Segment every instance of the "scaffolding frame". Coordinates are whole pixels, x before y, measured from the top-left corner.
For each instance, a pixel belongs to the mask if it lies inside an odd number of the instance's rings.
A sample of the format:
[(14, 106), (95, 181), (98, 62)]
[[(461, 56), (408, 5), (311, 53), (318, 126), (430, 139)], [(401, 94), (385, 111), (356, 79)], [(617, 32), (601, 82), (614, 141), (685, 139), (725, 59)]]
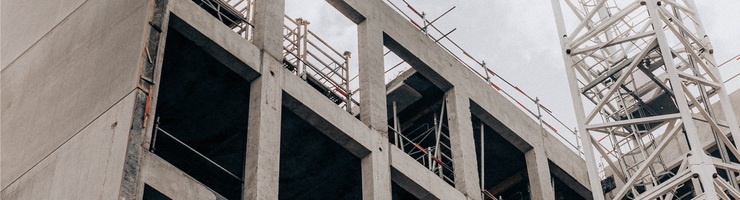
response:
[[(604, 0), (552, 0), (556, 23), (580, 135), (584, 148), (587, 170), (594, 199), (601, 200), (606, 198), (600, 180), (597, 157), (593, 151), (598, 150), (600, 158), (623, 185), (617, 187), (610, 197), (614, 199), (632, 198), (639, 199), (673, 199), (677, 197), (678, 188), (690, 183), (694, 198), (713, 199), (740, 199), (740, 190), (736, 179), (740, 169), (740, 164), (730, 160), (740, 158), (740, 152), (733, 143), (737, 144), (740, 133), (732, 107), (713, 55), (712, 46), (704, 30), (693, 0), (644, 0), (626, 1)], [(675, 140), (689, 150), (679, 160), (676, 174), (669, 171), (677, 169), (670, 163), (666, 163), (662, 155), (667, 145)], [(702, 133), (712, 135), (719, 151), (719, 157), (711, 156), (705, 150), (699, 138)], [(576, 27), (567, 33), (561, 2), (565, 3), (579, 21)], [(712, 106), (713, 102), (720, 103), (725, 116), (717, 116)], [(584, 99), (591, 103), (588, 111), (583, 103)], [(721, 177), (715, 168), (728, 172)], [(733, 142), (727, 137), (727, 133), (732, 134)]]
[[(392, 102), (393, 119), (393, 123), (388, 126), (388, 130), (392, 135), (392, 144), (404, 152), (424, 166), (446, 182), (454, 186), (454, 176), (453, 161), (451, 155), (452, 150), (450, 146), (450, 137), (448, 132), (443, 131), (443, 129), (449, 129), (444, 123), (446, 108), (446, 101), (444, 99), (439, 111), (439, 115), (434, 114), (433, 124), (424, 124), (408, 132), (402, 132), (401, 123), (398, 117), (397, 105), (395, 101)], [(422, 142), (427, 140), (431, 135), (434, 145), (426, 147), (422, 146)], [(451, 153), (444, 153), (446, 151)]]

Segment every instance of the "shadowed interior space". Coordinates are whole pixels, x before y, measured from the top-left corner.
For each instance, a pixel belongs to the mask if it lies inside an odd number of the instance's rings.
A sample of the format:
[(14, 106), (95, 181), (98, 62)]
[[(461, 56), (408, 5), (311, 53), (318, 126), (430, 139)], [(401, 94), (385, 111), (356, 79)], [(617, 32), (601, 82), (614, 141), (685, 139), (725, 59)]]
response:
[[(481, 127), (482, 121), (473, 114), (472, 121), (476, 152), (478, 160), (478, 169), (480, 174), (482, 164), (484, 168), (483, 173), (484, 186), (481, 186), (496, 198), (503, 197), (503, 199), (522, 200), (526, 200), (530, 199), (529, 186), (529, 182), (525, 157), (523, 152), (516, 147), (509, 141), (487, 125), (483, 124), (483, 151), (481, 151)], [(481, 163), (481, 152), (484, 156)]]
[(284, 106), (282, 110), (281, 126), (279, 192), (279, 199), (345, 199), (349, 200), (362, 199), (362, 182), (360, 158), (357, 157), (288, 109)]
[(425, 77), (411, 68), (386, 84), (387, 94), (387, 104), (389, 128), (389, 141), (449, 184), (454, 186), (454, 168), (451, 157), (452, 153), (450, 146), (449, 129), (447, 125), (448, 114), (445, 104), (445, 93)]
[[(553, 187), (555, 194), (556, 200), (582, 200), (589, 199), (584, 197), (575, 190), (569, 185), (576, 185), (582, 189), (581, 192), (589, 192), (589, 196), (591, 191), (587, 191), (587, 189), (579, 183), (571, 176), (552, 162), (548, 161), (549, 168), (550, 168)], [(565, 183), (568, 182), (569, 184)]]
[(155, 117), (157, 121), (151, 151), (216, 192), (229, 199), (241, 199), (242, 181), (245, 161), (249, 94), (250, 83), (219, 62), (192, 41), (176, 31), (169, 31), (167, 39)]

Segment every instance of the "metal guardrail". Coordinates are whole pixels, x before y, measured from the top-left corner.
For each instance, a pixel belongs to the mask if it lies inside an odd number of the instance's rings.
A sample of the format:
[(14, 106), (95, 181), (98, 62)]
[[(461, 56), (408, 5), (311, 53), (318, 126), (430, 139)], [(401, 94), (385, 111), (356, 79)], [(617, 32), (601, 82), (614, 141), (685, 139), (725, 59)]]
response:
[(333, 101), (348, 112), (352, 113), (353, 106), (359, 105), (359, 102), (353, 98), (353, 93), (350, 88), (349, 70), (349, 62), (351, 54), (349, 51), (339, 52), (309, 29), (307, 25), (311, 24), (307, 20), (300, 18), (295, 19), (285, 16), (286, 22), (284, 25), (284, 41), (283, 45), (284, 55), (284, 63), (286, 67), (303, 79), (315, 83), (314, 87), (318, 87)]
[(254, 5), (254, 0), (192, 0), (213, 15), (222, 22), (231, 28), (231, 29), (242, 37), (250, 41), (252, 40), (252, 35), (254, 26), (252, 25)]
[[(394, 140), (393, 144), (431, 171), (450, 184), (454, 185), (453, 177), (448, 176), (447, 174), (454, 174), (451, 164), (452, 164), (452, 158), (444, 152), (447, 151), (451, 152), (451, 148), (445, 143), (440, 143), (436, 146), (423, 147), (419, 142), (426, 139), (438, 130), (433, 127), (431, 127), (427, 124), (425, 124), (405, 135), (396, 130), (390, 126), (388, 128), (393, 134)], [(445, 137), (449, 142), (449, 135), (440, 132), (440, 137)], [(406, 135), (416, 136), (412, 138), (407, 137)], [(442, 138), (434, 138), (438, 140)]]
[[(153, 153), (157, 151), (156, 144), (157, 146), (157, 139), (169, 139), (171, 140), (198, 156), (198, 158), (202, 159), (206, 161), (213, 167), (214, 167), (225, 174), (241, 183), (243, 183), (242, 179), (229, 171), (214, 161), (199, 152), (174, 136), (160, 127), (159, 128), (159, 124), (155, 124), (154, 132), (152, 136), (151, 143), (149, 151)], [(163, 136), (166, 138), (159, 138)]]

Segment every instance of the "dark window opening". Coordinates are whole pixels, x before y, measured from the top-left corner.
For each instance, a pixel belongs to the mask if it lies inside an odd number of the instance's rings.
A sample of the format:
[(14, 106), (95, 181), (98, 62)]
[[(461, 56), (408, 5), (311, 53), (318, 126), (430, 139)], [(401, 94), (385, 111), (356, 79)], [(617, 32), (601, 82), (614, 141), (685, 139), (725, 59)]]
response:
[[(482, 190), (486, 199), (493, 199), (492, 196), (499, 199), (526, 200), (530, 199), (529, 181), (525, 157), (523, 152), (500, 134), (484, 123), (477, 117), (473, 115), (472, 121), (477, 159), (478, 159), (478, 171), (483, 181)], [(483, 149), (481, 149), (481, 130), (483, 133)], [(481, 163), (481, 152), (483, 156)]]
[(362, 199), (362, 179), (360, 159), (287, 108), (283, 107), (281, 121), (279, 193), (279, 199)]
[(170, 31), (167, 39), (155, 117), (157, 122), (152, 140), (151, 151), (209, 188), (229, 199), (241, 199), (244, 166), (245, 160), (249, 94), (250, 83), (216, 60), (195, 43), (176, 31)]

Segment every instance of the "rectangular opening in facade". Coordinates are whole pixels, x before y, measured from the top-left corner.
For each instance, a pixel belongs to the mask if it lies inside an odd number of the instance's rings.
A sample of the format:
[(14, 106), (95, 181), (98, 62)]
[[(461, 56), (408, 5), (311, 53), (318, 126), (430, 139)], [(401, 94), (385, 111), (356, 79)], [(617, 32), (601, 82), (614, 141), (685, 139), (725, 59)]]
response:
[(244, 167), (245, 162), (247, 125), (249, 102), (250, 83), (211, 56), (195, 43), (176, 31), (168, 32), (159, 89), (155, 106), (155, 125), (151, 141), (150, 151), (159, 156), (210, 189), (229, 199), (241, 199)]
[[(327, 3), (322, 1), (306, 1), (294, 2), (286, 1), (286, 12), (283, 29), (284, 38), (283, 47), (283, 66), (291, 71), (333, 102), (347, 111), (355, 114), (359, 113), (359, 86), (357, 58), (352, 57), (352, 52), (357, 52), (357, 29), (355, 24), (346, 18)], [(332, 13), (334, 17), (319, 16), (315, 13)], [(305, 12), (306, 9), (314, 9), (310, 12)]]
[(471, 119), (474, 132), (475, 147), (478, 160), (478, 171), (480, 175), (481, 185), (485, 199), (530, 199), (528, 172), (524, 153), (512, 143), (484, 123), (477, 117), (474, 114)]
[(387, 93), (387, 104), (389, 127), (389, 142), (406, 153), (445, 181), (454, 186), (454, 175), (449, 133), (447, 122), (448, 117), (445, 99), (445, 93), (420, 74), (411, 69), (404, 72), (386, 85)]
[(278, 199), (362, 199), (362, 179), (360, 158), (356, 156), (287, 108), (283, 106), (281, 121), (279, 186)]
[[(591, 199), (590, 196), (591, 195), (589, 189), (581, 184), (570, 175), (563, 170), (551, 161), (547, 161), (551, 172), (551, 177), (556, 200), (580, 200)], [(585, 195), (589, 198), (583, 196)]]

